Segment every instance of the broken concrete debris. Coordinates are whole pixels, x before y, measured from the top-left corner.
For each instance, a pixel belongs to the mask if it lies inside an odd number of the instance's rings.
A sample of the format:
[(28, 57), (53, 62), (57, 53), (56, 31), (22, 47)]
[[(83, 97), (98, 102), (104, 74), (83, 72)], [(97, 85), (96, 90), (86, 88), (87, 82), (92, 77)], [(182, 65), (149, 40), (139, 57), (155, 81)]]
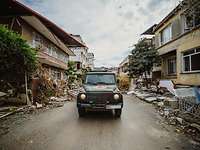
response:
[(162, 101), (166, 99), (168, 97), (161, 96), (157, 96), (157, 100), (160, 101)]
[(183, 123), (183, 119), (179, 117), (176, 117), (177, 122), (182, 125)]
[[(150, 90), (135, 89), (133, 90), (128, 92), (127, 94), (131, 95), (132, 94), (142, 100), (152, 104), (155, 105), (158, 112), (164, 119), (167, 124), (172, 125), (177, 127), (176, 132), (179, 133), (185, 133), (190, 136), (195, 140), (200, 142), (200, 105), (197, 100), (197, 96), (200, 96), (200, 95), (196, 94), (195, 96), (194, 88), (188, 87), (180, 87), (176, 89), (174, 89), (174, 85), (170, 82), (166, 82), (164, 81), (162, 85), (166, 87), (170, 92), (158, 93), (153, 90), (149, 89)], [(198, 92), (200, 91), (198, 88)]]
[(38, 109), (43, 107), (43, 105), (36, 102), (36, 108), (38, 108)]
[(178, 109), (178, 100), (174, 98), (167, 98), (163, 101), (165, 106), (170, 107), (173, 109)]
[(129, 94), (127, 95), (134, 94), (134, 91), (130, 91), (126, 93)]
[(148, 97), (143, 99), (145, 100), (145, 101), (150, 103), (154, 101), (157, 101), (157, 97)]
[(3, 97), (7, 95), (6, 93), (2, 92), (0, 92), (0, 97)]
[(8, 116), (18, 112), (24, 109), (22, 108), (24, 107), (20, 107), (20, 108), (12, 110), (8, 112), (6, 112), (6, 113), (1, 115), (0, 118), (1, 119)]

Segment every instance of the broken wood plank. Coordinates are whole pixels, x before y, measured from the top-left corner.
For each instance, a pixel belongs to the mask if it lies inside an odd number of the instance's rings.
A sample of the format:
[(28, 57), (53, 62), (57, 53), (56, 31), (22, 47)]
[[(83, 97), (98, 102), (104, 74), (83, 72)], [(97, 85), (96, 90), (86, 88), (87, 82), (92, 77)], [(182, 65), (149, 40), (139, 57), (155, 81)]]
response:
[(8, 116), (13, 114), (19, 111), (23, 110), (23, 107), (21, 107), (11, 112), (9, 112), (1, 116), (0, 115), (0, 119), (1, 119)]

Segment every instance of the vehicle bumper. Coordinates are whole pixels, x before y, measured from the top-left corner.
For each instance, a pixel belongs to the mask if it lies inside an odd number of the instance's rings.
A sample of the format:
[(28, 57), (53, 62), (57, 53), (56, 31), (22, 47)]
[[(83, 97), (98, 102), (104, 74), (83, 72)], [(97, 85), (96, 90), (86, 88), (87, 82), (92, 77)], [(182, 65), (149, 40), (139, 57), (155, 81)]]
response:
[(123, 103), (113, 104), (91, 104), (81, 103), (77, 103), (77, 107), (80, 108), (90, 109), (99, 110), (107, 110), (118, 109), (122, 109), (123, 105)]

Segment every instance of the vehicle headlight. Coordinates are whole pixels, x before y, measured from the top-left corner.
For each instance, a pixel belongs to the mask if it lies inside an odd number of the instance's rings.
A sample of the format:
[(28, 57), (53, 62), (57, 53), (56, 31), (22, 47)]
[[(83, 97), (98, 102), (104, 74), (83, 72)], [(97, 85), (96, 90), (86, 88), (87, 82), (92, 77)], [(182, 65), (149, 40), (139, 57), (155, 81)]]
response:
[(80, 99), (84, 100), (86, 97), (86, 95), (85, 94), (81, 94), (80, 97)]
[(119, 94), (114, 94), (114, 99), (117, 100), (120, 98)]

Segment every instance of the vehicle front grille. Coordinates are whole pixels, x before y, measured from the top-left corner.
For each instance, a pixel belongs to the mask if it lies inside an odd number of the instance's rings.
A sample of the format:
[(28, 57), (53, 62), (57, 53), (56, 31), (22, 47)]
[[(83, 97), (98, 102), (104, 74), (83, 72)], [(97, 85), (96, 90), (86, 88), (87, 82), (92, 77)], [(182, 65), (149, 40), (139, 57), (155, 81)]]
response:
[(89, 101), (93, 101), (95, 103), (99, 104), (106, 103), (108, 101), (112, 101), (113, 99), (113, 93), (87, 93), (87, 100)]

